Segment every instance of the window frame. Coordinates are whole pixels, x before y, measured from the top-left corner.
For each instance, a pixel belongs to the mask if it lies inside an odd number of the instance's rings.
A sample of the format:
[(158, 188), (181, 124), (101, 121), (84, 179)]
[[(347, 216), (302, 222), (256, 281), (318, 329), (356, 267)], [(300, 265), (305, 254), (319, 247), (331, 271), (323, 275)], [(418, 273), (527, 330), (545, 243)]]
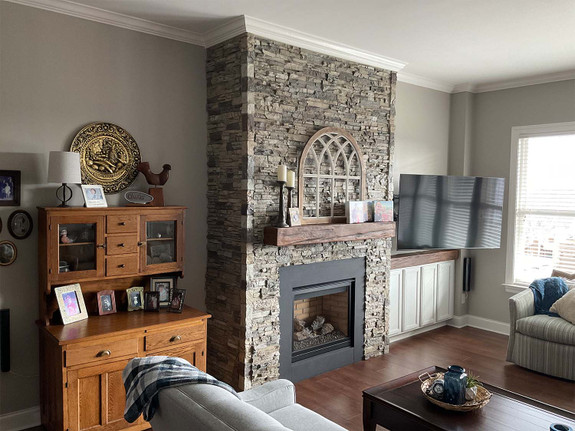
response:
[(504, 287), (506, 292), (513, 293), (518, 293), (529, 287), (523, 283), (516, 283), (514, 279), (515, 249), (516, 214), (517, 204), (517, 186), (518, 154), (519, 142), (521, 139), (547, 136), (575, 134), (575, 122), (565, 122), (563, 123), (553, 123), (536, 125), (512, 127), (511, 132), (510, 165), (508, 185), (509, 185), (509, 193), (507, 217), (507, 241), (505, 277)]

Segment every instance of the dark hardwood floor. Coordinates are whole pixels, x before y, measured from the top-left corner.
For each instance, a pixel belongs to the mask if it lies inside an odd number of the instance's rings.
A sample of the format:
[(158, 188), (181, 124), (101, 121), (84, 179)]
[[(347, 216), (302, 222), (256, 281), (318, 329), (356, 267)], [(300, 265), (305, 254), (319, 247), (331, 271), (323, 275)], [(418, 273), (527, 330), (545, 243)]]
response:
[(446, 366), (452, 364), (461, 365), (480, 377), (480, 380), (570, 411), (575, 412), (575, 383), (547, 376), (530, 371), (505, 361), (507, 342), (508, 337), (490, 332), (472, 328), (455, 329), (448, 326), (391, 344), (389, 354), (338, 369), (297, 383), (297, 402), (332, 420), (351, 431), (362, 431), (362, 391), (366, 388), (377, 385), (433, 365)]

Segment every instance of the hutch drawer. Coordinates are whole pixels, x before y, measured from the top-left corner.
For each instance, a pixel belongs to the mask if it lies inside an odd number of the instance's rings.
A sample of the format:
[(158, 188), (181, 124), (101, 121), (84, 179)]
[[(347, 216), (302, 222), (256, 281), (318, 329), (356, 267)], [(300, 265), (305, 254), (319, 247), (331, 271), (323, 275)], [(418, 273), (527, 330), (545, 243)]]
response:
[(95, 345), (86, 346), (81, 344), (77, 346), (75, 345), (66, 351), (66, 366), (71, 366), (93, 362), (114, 360), (114, 359), (125, 356), (136, 356), (138, 352), (138, 343), (136, 338), (119, 341), (106, 342), (105, 341)]
[(138, 237), (134, 234), (130, 234), (126, 235), (116, 235), (108, 236), (106, 240), (106, 255), (118, 255), (138, 253)]
[(135, 274), (138, 272), (139, 262), (139, 254), (131, 254), (129, 255), (120, 255), (108, 257), (106, 259), (106, 276), (112, 276), (128, 274)]
[(185, 327), (175, 328), (160, 332), (150, 334), (145, 337), (145, 350), (148, 351), (164, 348), (168, 348), (180, 344), (200, 340), (205, 336), (205, 326), (202, 322), (198, 322)]
[(138, 231), (138, 224), (139, 224), (137, 215), (108, 215), (107, 218), (106, 233), (134, 233)]

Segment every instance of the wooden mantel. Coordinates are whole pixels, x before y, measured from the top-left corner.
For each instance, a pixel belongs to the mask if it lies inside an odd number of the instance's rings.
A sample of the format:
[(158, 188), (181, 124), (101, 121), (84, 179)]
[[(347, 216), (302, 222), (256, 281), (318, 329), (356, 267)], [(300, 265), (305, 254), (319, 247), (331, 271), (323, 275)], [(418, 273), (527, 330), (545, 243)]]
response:
[(264, 232), (264, 244), (278, 246), (288, 246), (333, 242), (366, 240), (371, 239), (390, 238), (395, 236), (395, 222), (371, 222), (369, 223), (347, 224), (318, 224), (314, 225), (310, 224), (285, 228), (265, 227)]

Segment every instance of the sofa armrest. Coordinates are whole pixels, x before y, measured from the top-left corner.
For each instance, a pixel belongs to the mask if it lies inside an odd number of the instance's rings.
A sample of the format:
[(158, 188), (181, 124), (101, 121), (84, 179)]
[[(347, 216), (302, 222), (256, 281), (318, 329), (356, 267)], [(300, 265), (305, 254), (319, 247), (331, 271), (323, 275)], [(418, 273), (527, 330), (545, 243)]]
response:
[(510, 330), (507, 354), (507, 360), (512, 362), (514, 344), (515, 340), (516, 324), (517, 320), (526, 317), (534, 315), (535, 311), (534, 302), (534, 297), (531, 289), (525, 289), (525, 290), (509, 298), (510, 322)]
[(270, 413), (276, 410), (295, 404), (295, 386), (288, 380), (281, 379), (276, 381), (268, 382), (263, 385), (243, 392), (239, 394), (240, 399), (266, 413)]

